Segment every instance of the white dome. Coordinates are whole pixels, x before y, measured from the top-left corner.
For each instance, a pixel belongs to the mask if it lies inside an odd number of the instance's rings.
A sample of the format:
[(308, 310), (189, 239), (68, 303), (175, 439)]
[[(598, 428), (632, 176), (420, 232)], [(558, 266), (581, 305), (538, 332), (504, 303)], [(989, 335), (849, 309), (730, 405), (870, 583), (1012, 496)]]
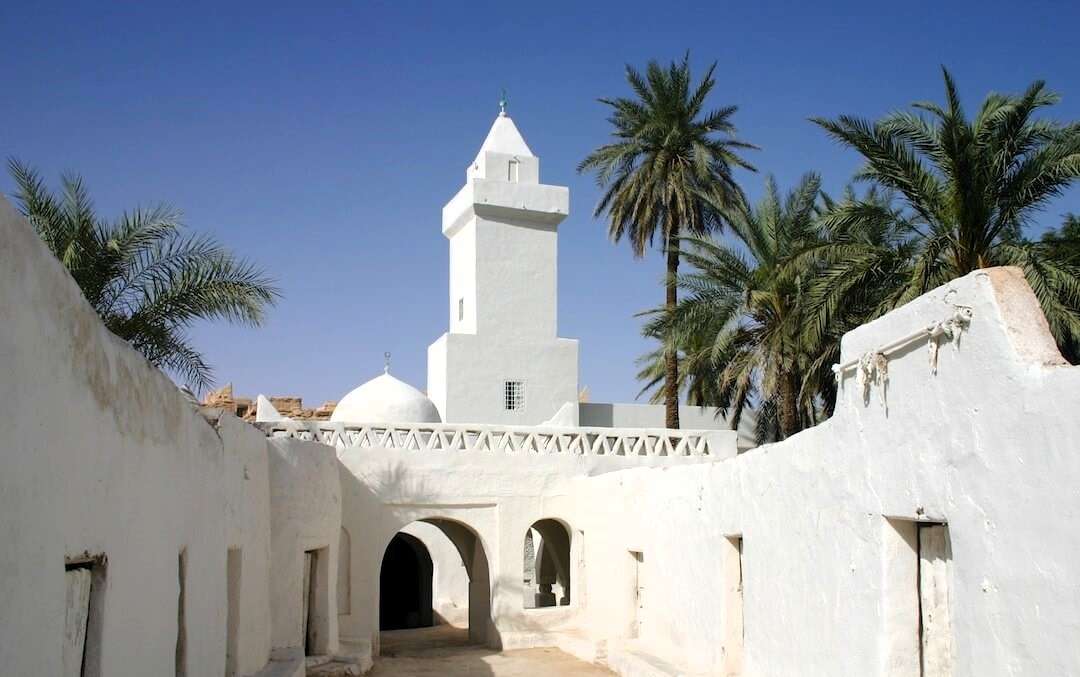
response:
[(419, 390), (395, 378), (387, 372), (353, 389), (339, 401), (330, 418), (330, 422), (361, 423), (441, 423), (441, 417), (434, 403)]

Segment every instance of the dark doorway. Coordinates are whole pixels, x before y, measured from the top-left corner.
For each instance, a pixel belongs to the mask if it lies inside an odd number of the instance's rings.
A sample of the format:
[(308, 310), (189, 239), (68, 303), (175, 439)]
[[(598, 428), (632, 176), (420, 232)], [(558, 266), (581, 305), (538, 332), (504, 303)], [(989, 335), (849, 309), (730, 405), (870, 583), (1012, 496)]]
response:
[(394, 630), (433, 626), (432, 584), (433, 564), (427, 549), (420, 540), (408, 534), (398, 533), (393, 537), (384, 554), (380, 575), (380, 630)]

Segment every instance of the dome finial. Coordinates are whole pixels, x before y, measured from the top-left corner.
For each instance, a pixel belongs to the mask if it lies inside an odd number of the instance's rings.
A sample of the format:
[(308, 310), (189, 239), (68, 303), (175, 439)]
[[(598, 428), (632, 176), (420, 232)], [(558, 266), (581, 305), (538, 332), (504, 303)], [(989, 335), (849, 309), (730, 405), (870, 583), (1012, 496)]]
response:
[(506, 88), (502, 88), (499, 103), (500, 110), (499, 115), (502, 116), (507, 116), (506, 110), (508, 105), (508, 100)]
[(388, 375), (390, 371), (391, 357), (391, 353), (388, 351), (384, 353), (384, 373)]

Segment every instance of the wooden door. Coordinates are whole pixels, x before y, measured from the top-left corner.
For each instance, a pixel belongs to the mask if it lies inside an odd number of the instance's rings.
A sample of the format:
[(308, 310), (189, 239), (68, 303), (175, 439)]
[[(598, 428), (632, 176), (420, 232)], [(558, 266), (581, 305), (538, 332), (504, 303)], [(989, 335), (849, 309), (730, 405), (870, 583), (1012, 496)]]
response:
[(63, 651), (63, 677), (81, 677), (82, 671), (89, 612), (91, 585), (91, 571), (89, 567), (72, 568), (66, 571), (66, 609)]
[(952, 677), (952, 656), (949, 587), (951, 556), (947, 525), (941, 524), (927, 524), (919, 526), (919, 591), (920, 601), (922, 677)]

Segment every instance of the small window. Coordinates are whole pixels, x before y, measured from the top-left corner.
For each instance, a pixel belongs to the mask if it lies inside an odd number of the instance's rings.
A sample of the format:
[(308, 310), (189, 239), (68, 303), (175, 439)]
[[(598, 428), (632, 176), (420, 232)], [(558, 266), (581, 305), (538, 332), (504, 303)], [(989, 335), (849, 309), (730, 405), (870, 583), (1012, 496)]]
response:
[(510, 159), (508, 166), (508, 182), (519, 182), (519, 162), (517, 158)]
[(504, 385), (504, 406), (506, 411), (520, 411), (525, 409), (525, 383), (522, 381), (506, 381)]
[(458, 299), (458, 320), (463, 322), (464, 312), (464, 297)]

